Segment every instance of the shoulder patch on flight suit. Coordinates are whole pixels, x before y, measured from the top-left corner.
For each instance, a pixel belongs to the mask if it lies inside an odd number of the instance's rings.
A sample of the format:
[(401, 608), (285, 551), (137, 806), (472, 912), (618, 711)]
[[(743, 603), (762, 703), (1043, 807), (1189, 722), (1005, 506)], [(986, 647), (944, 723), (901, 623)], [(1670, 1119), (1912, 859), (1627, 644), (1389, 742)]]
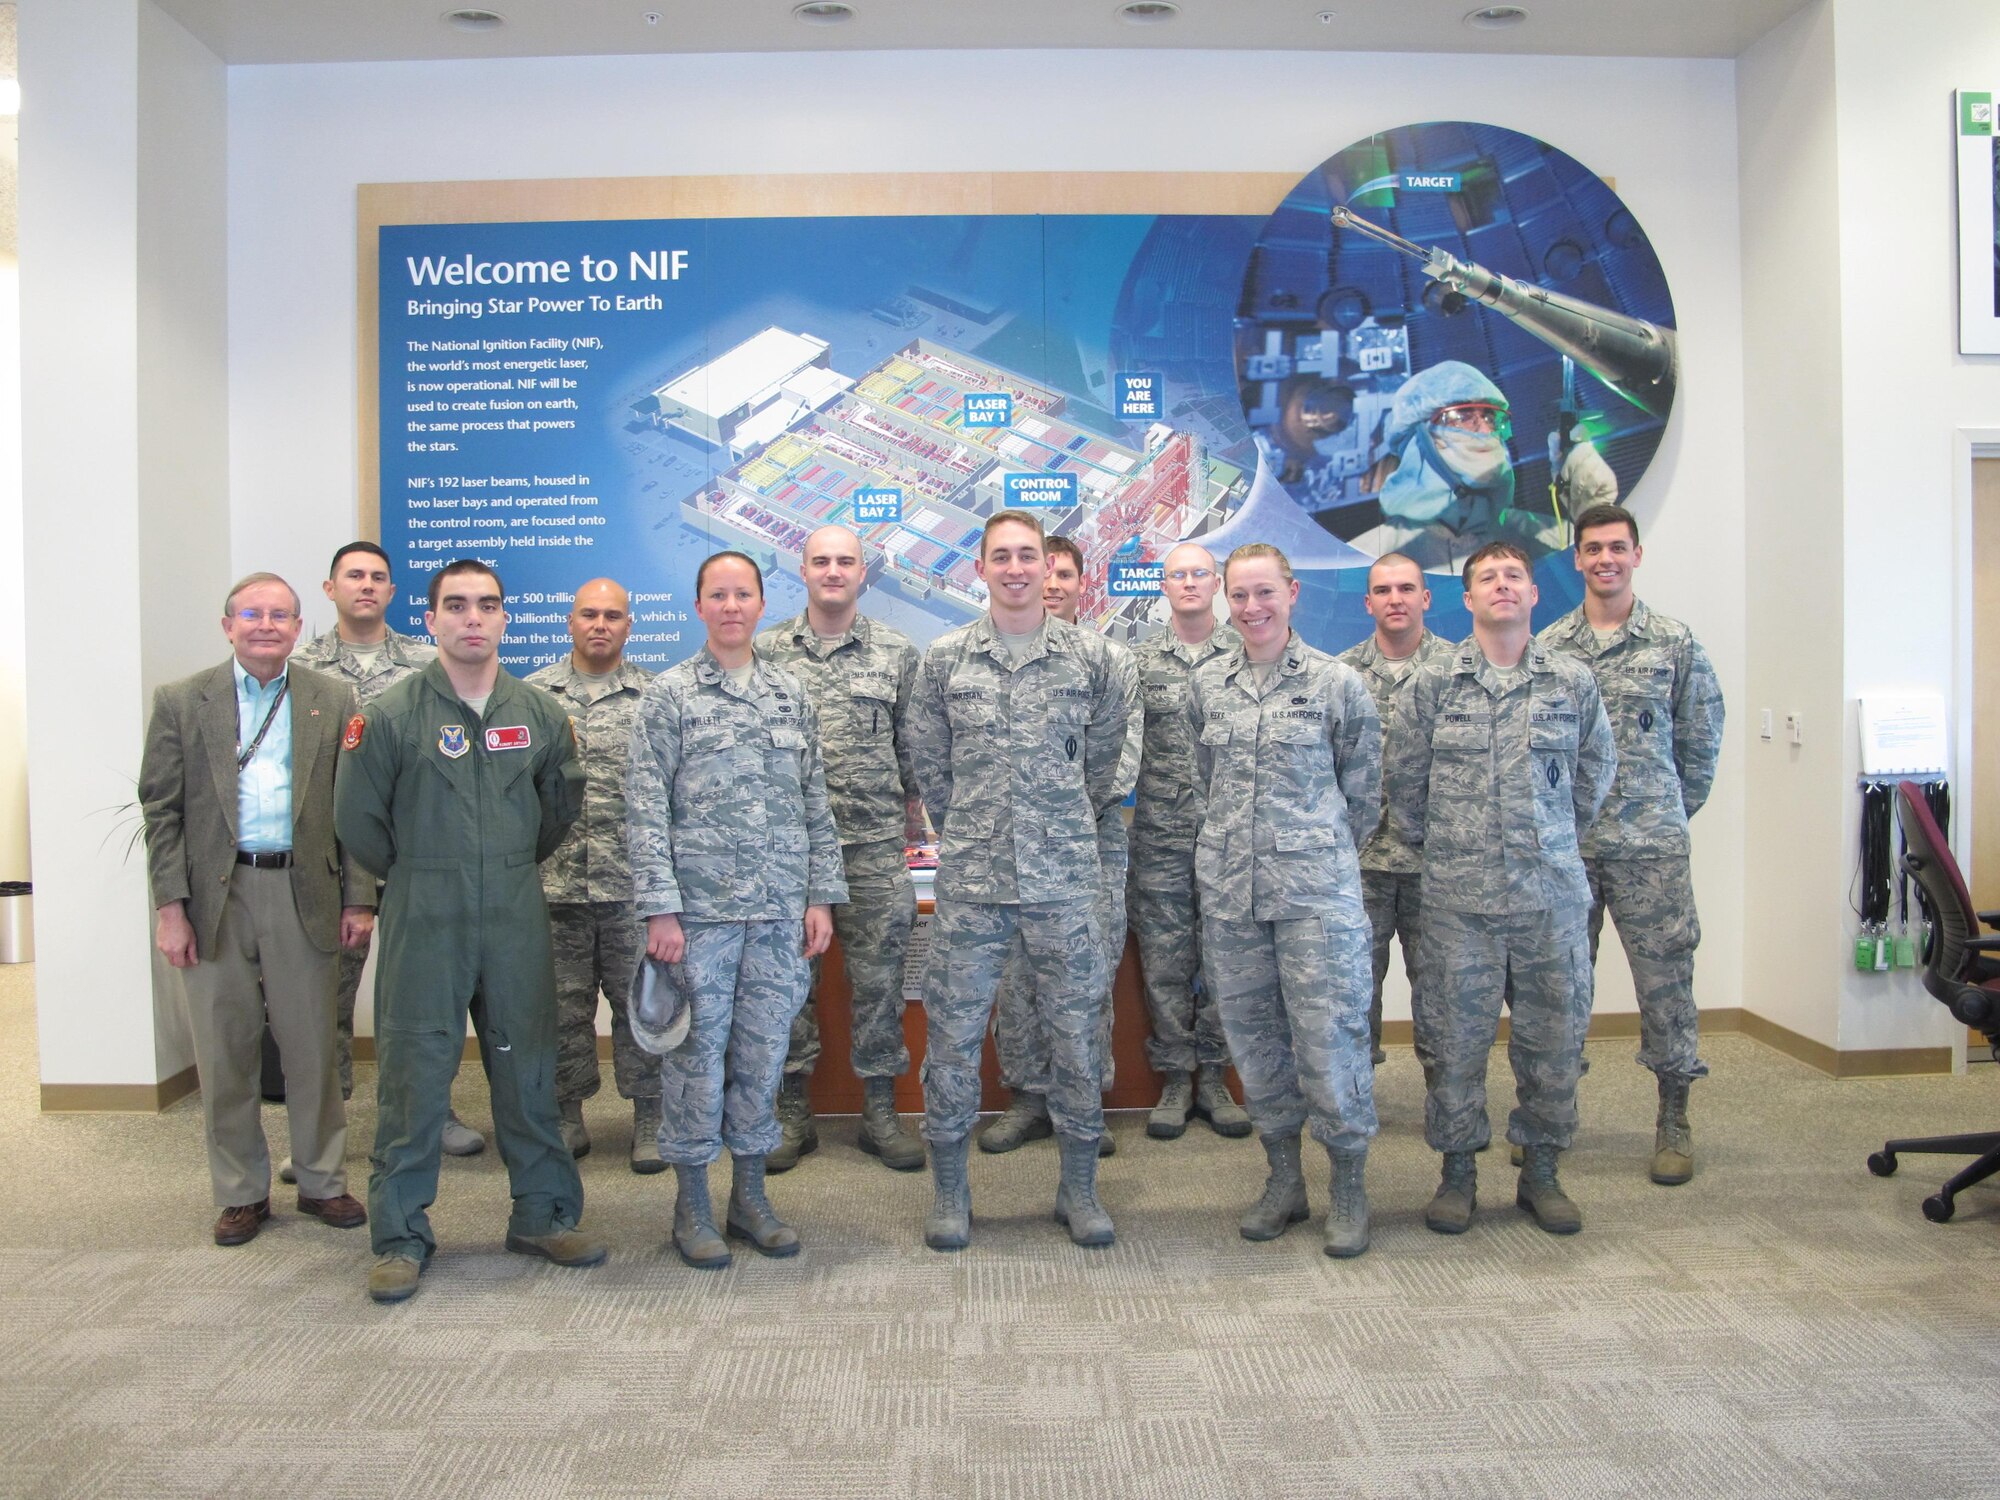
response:
[(356, 712), (347, 720), (342, 739), (343, 749), (350, 751), (358, 749), (363, 741), (365, 726), (365, 715)]
[(461, 758), (469, 752), (470, 747), (464, 726), (459, 724), (449, 724), (441, 727), (438, 749), (445, 757), (453, 759)]

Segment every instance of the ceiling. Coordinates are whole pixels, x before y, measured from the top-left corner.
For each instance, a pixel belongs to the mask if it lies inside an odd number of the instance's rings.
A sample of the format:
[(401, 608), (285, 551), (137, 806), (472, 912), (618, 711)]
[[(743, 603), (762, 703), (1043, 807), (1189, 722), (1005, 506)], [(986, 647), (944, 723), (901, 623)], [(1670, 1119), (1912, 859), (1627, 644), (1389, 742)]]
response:
[[(1528, 19), (1505, 30), (1485, 30), (1466, 25), (1466, 14), (1490, 0), (1178, 0), (1180, 14), (1162, 23), (1136, 24), (1116, 14), (1117, 0), (848, 0), (856, 14), (840, 25), (808, 24), (792, 16), (795, 0), (157, 0), (158, 4), (228, 64), (457, 59), (562, 55), (919, 49), (1158, 48), (1732, 57), (1811, 0), (1518, 0)], [(506, 24), (487, 30), (464, 30), (445, 23), (441, 16), (462, 4), (500, 12)]]

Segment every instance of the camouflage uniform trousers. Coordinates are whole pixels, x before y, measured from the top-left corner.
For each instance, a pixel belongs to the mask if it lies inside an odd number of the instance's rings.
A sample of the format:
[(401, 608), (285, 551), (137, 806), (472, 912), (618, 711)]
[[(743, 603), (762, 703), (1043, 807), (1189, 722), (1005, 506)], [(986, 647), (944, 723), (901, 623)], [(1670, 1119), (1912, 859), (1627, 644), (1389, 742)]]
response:
[(1694, 954), (1701, 937), (1687, 857), (1682, 854), (1628, 859), (1604, 858), (1585, 860), (1593, 903), (1589, 918), (1590, 957), (1595, 961), (1607, 908), (1615, 924), (1632, 973), (1641, 1019), (1641, 1042), (1636, 1061), (1663, 1078), (1686, 1081), (1707, 1076), (1709, 1071), (1698, 1055), (1698, 1014), (1693, 992)]
[[(1018, 932), (1001, 975), (993, 1022), (996, 1055), (1002, 1082), (1012, 1092), (1026, 1091), (1047, 1097), (1053, 1081), (1050, 1039), (1041, 1009), (1037, 1008), (1035, 975)], [(1123, 956), (1127, 927), (1124, 859), (1115, 860), (1116, 870), (1107, 868), (1093, 903), (1093, 917), (1104, 937), (1105, 978), (1097, 1034), (1101, 1091), (1108, 1092), (1114, 1086), (1115, 1070), (1112, 1042), (1115, 977)]]
[(777, 1148), (782, 1136), (774, 1108), (791, 1023), (804, 999), (808, 977), (801, 919), (710, 922), (681, 917), (688, 948), (674, 975), (690, 1002), (691, 1018), (687, 1037), (660, 1060), (662, 1119), (659, 1142), (662, 1159), (677, 1165), (705, 1165), (718, 1159), (724, 1148), (733, 1156), (764, 1156)]
[[(903, 842), (899, 839), (844, 846), (843, 855), (849, 896), (847, 903), (831, 908), (850, 988), (850, 1057), (854, 1073), (861, 1079), (902, 1076), (911, 1065), (903, 1031), (905, 958), (916, 914), (916, 897)], [(793, 1023), (784, 1072), (811, 1074), (821, 1054), (817, 1001), (821, 959), (811, 963), (811, 993)]]
[(926, 1056), (922, 1068), (928, 1138), (933, 1144), (964, 1141), (977, 1119), (981, 1095), (980, 1062), (984, 1035), (994, 1007), (1006, 958), (1018, 935), (1024, 949), (1031, 985), (1032, 1015), (1049, 1042), (1048, 1105), (1056, 1131), (1065, 1137), (1096, 1142), (1103, 1130), (1099, 1061), (1105, 979), (1103, 932), (1092, 904), (1065, 902), (1021, 905), (971, 902), (940, 897), (935, 901), (924, 987), (927, 1028)]
[(548, 905), (556, 986), (558, 1047), (556, 1067), (556, 1096), (560, 1104), (594, 1097), (601, 1085), (597, 1044), (596, 1017), (600, 990), (609, 1001), (613, 1058), (618, 1094), (627, 1099), (658, 1098), (659, 1076), (656, 1059), (639, 1047), (630, 1030), (626, 1007), (633, 976), (646, 941), (645, 928), (627, 902), (561, 902)]
[(1262, 1136), (1290, 1135), (1306, 1129), (1329, 1150), (1363, 1150), (1378, 1128), (1367, 1034), (1368, 932), (1331, 926), (1323, 916), (1262, 922), (1203, 916), (1205, 975), (1214, 992), (1231, 1054), (1244, 1087), (1246, 1109)]
[(1193, 850), (1178, 850), (1141, 850), (1134, 858), (1127, 888), (1131, 931), (1137, 942), (1151, 1031), (1145, 1045), (1150, 1065), (1158, 1072), (1194, 1072), (1200, 1067), (1229, 1065), (1228, 1045), (1214, 995), (1201, 979), (1202, 959), (1198, 892), (1195, 887)]
[[(1380, 1047), (1383, 985), (1389, 968), (1391, 937), (1401, 939), (1405, 975), (1410, 986), (1413, 1017), (1418, 1010), (1418, 995), (1423, 983), (1420, 965), (1422, 910), (1420, 872), (1400, 873), (1362, 869), (1361, 874), (1363, 902), (1372, 929), (1372, 994), (1369, 1021), (1371, 1046)], [(1418, 1062), (1428, 1071), (1432, 1060), (1424, 1033), (1413, 1026), (1413, 1037)]]
[(1580, 906), (1499, 914), (1466, 913), (1431, 900), (1425, 908), (1418, 958), (1426, 981), (1416, 998), (1415, 1028), (1433, 1059), (1432, 1085), (1426, 1101), (1426, 1140), (1435, 1151), (1476, 1151), (1491, 1140), (1485, 1077), (1505, 992), (1512, 998), (1509, 1057), (1516, 1079), (1517, 1100), (1506, 1134), (1512, 1144), (1569, 1146), (1578, 1122), (1577, 1093), (1593, 996), (1587, 909)]

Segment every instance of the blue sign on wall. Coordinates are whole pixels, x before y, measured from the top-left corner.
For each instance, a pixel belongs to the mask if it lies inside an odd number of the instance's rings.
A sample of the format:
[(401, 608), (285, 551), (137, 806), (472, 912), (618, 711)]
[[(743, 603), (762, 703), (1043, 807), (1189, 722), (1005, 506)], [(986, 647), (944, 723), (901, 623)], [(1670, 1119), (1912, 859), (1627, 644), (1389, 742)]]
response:
[(1003, 476), (1003, 503), (1008, 508), (1050, 508), (1075, 506), (1077, 502), (1077, 482), (1074, 473), (1031, 473), (1009, 472)]
[(897, 487), (866, 487), (855, 490), (851, 496), (853, 519), (858, 524), (901, 522), (903, 518), (903, 491)]
[(1120, 373), (1115, 376), (1115, 414), (1120, 418), (1138, 420), (1158, 420), (1164, 416), (1164, 379), (1159, 373)]

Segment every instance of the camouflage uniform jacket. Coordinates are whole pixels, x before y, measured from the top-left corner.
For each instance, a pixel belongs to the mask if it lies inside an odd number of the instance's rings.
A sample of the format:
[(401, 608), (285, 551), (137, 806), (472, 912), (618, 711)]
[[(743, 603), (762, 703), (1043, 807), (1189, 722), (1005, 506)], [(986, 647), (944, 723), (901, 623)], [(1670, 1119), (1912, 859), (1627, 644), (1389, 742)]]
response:
[(802, 682), (820, 719), (828, 796), (843, 846), (904, 839), (917, 784), (908, 742), (906, 719), (920, 655), (914, 643), (900, 632), (859, 614), (841, 640), (823, 655), (805, 612), (757, 635), (756, 651), (793, 673)]
[(1227, 920), (1267, 922), (1321, 916), (1346, 929), (1367, 927), (1355, 850), (1380, 816), (1381, 726), (1371, 695), (1358, 673), (1306, 644), (1294, 632), (1262, 694), (1241, 644), (1205, 662), (1193, 675), (1188, 707), (1198, 801), (1204, 810), (1194, 857), (1203, 913)]
[(437, 655), (435, 646), (391, 630), (387, 632), (382, 649), (371, 669), (364, 666), (354, 647), (340, 638), (337, 627), (307, 641), (294, 652), (291, 659), (318, 672), (352, 684), (362, 704), (369, 704), (388, 687), (428, 665)]
[(1526, 671), (1507, 688), (1473, 636), (1466, 638), (1450, 658), (1420, 667), (1397, 697), (1386, 765), (1389, 819), (1394, 835), (1424, 853), (1422, 901), (1465, 912), (1488, 914), (1589, 907), (1590, 892), (1579, 852), (1579, 837), (1597, 815), (1616, 774), (1617, 755), (1594, 677), (1581, 664), (1530, 641), (1521, 661)]
[(910, 709), (910, 738), (920, 789), (941, 840), (937, 895), (973, 902), (1030, 904), (1093, 899), (1101, 881), (1100, 819), (1114, 812), (1125, 794), (1118, 777), (1135, 691), (1129, 654), (1115, 654), (1100, 636), (1046, 616), (1020, 665), (1012, 667), (989, 614), (934, 641), (920, 667)]
[(1143, 751), (1138, 773), (1132, 830), (1135, 838), (1151, 848), (1192, 850), (1200, 822), (1194, 785), (1195, 761), (1187, 708), (1194, 671), (1209, 660), (1239, 644), (1233, 628), (1220, 625), (1203, 644), (1191, 646), (1181, 641), (1170, 626), (1133, 648), (1143, 709)]
[[(1453, 645), (1427, 629), (1413, 654), (1400, 660), (1384, 656), (1373, 634), (1341, 654), (1338, 659), (1356, 669), (1369, 686), (1382, 722), (1385, 739), (1385, 762), (1390, 752), (1387, 740), (1392, 728), (1394, 696), (1419, 666), (1431, 661), (1451, 659)], [(1422, 870), (1421, 853), (1398, 841), (1388, 827), (1385, 786), (1384, 811), (1379, 825), (1364, 843), (1359, 855), (1361, 869), (1382, 873), (1415, 874)]]
[(654, 673), (623, 660), (605, 683), (588, 682), (576, 669), (573, 657), (565, 657), (531, 674), (526, 680), (551, 694), (568, 714), (587, 779), (583, 814), (540, 871), (545, 897), (551, 903), (601, 903), (630, 901), (632, 886), (626, 827), (625, 789), (633, 727), (641, 695)]
[(828, 801), (816, 713), (796, 675), (755, 657), (748, 686), (738, 689), (707, 648), (652, 679), (638, 704), (627, 778), (627, 815), (635, 910), (640, 916), (683, 913), (705, 921), (798, 920), (808, 905), (842, 903), (848, 899), (840, 847)]
[(1624, 626), (1601, 648), (1581, 606), (1544, 629), (1536, 639), (1546, 648), (1578, 657), (1594, 674), (1614, 732), (1619, 757), (1617, 777), (1600, 815), (1583, 840), (1585, 858), (1684, 855), (1689, 851), (1688, 820), (1703, 806), (1710, 792), (1722, 744), (1725, 714), (1720, 686), (1707, 656), (1687, 626), (1636, 601)]

